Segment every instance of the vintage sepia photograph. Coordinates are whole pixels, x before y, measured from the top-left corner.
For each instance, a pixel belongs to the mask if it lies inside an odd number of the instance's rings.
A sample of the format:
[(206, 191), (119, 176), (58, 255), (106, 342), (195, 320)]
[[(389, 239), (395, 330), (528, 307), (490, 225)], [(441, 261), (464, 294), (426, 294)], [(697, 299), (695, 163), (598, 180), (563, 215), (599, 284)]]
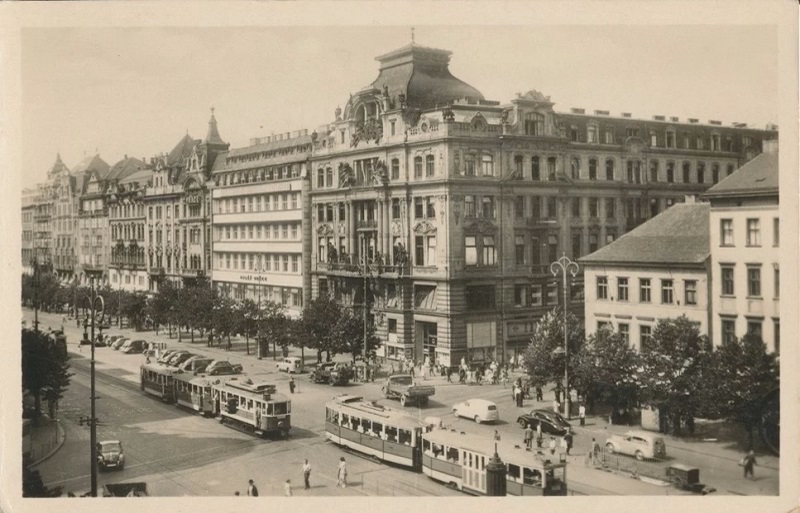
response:
[[(797, 306), (797, 5), (778, 2), (733, 2), (729, 20), (706, 19), (713, 5), (700, 3), (694, 20), (681, 2), (625, 14), (647, 2), (597, 3), (563, 12), (541, 2), (463, 3), (401, 4), (315, 2), (311, 5), (209, 4), (182, 20), (190, 4), (165, 4), (150, 19), (144, 6), (63, 5), (47, 23), (44, 6), (0, 10), (11, 32), (0, 41), (7, 95), (3, 161), (11, 179), (3, 193), (4, 326), (22, 331), (4, 364), (2, 490), (3, 511), (38, 511), (52, 502), (78, 512), (98, 498), (191, 498), (180, 511), (293, 507), (283, 500), (333, 498), (336, 509), (352, 507), (351, 498), (409, 498), (447, 507), (477, 507), (467, 498), (509, 496), (510, 509), (538, 507), (515, 496), (567, 511), (573, 498), (660, 500), (736, 505), (757, 496), (764, 511), (797, 503)], [(396, 19), (375, 18), (405, 6)], [(402, 502), (377, 502), (402, 511)]]

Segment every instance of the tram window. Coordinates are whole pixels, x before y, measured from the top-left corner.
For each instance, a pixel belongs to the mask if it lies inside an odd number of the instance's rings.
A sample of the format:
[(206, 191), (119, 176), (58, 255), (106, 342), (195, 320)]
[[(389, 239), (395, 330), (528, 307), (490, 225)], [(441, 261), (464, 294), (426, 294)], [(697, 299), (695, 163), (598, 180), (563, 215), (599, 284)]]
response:
[(467, 453), (468, 455), (468, 466), (469, 468), (473, 468), (473, 454), (471, 453)]
[(423, 453), (432, 456), (433, 454), (431, 450), (431, 444), (429, 440), (423, 440), (423, 446), (422, 444), (423, 449)]
[(275, 410), (275, 414), (278, 415), (283, 415), (287, 413), (288, 413), (288, 403), (286, 402), (279, 402), (281, 403), (276, 403), (274, 404)]
[(386, 428), (386, 440), (392, 442), (397, 442), (397, 436), (398, 432), (397, 428), (388, 426)]
[(349, 429), (352, 429), (349, 415), (347, 414), (342, 413), (342, 421), (341, 425)]
[(447, 461), (449, 461), (455, 463), (459, 463), (459, 450), (456, 448), (449, 448), (447, 451)]
[(542, 476), (540, 471), (535, 469), (524, 467), (523, 470), (523, 480), (524, 484), (529, 485), (542, 486)]
[(253, 410), (254, 406), (254, 403), (252, 399), (248, 399), (247, 402), (247, 409), (249, 410)]
[(274, 404), (272, 403), (268, 403), (267, 406), (267, 415), (274, 415)]
[(401, 429), (399, 431), (399, 440), (398, 440), (400, 444), (409, 445), (410, 447), (411, 443), (411, 433), (409, 430)]
[(371, 421), (367, 419), (363, 419), (361, 422), (362, 426), (362, 432), (369, 435), (373, 435), (371, 423)]
[(361, 424), (361, 419), (355, 417), (351, 417), (351, 423), (352, 429), (360, 433), (364, 432), (363, 428)]
[(442, 445), (434, 443), (432, 448), (434, 455), (437, 459), (444, 459), (444, 448)]
[(565, 476), (566, 468), (564, 467), (560, 467), (558, 468), (549, 470), (546, 474), (547, 479), (548, 483), (553, 480), (556, 479), (563, 481), (565, 480)]
[(520, 467), (512, 464), (508, 464), (507, 469), (507, 477), (514, 481), (518, 482), (520, 478)]
[(383, 425), (379, 423), (373, 421), (372, 425), (372, 429), (374, 436), (383, 438)]

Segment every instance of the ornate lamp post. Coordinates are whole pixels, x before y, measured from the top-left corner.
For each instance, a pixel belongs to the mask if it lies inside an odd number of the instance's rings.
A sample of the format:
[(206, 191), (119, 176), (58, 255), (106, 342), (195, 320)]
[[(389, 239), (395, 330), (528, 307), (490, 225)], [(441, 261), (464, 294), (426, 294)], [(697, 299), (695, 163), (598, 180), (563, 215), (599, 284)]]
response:
[(88, 307), (84, 323), (84, 339), (88, 339), (87, 328), (91, 325), (91, 337), (89, 341), (91, 349), (90, 372), (90, 380), (91, 386), (90, 390), (91, 416), (87, 421), (90, 427), (90, 443), (91, 497), (97, 497), (97, 435), (96, 430), (97, 420), (95, 402), (96, 404), (95, 383), (95, 326), (99, 316), (100, 325), (102, 324), (104, 313), (104, 299), (96, 292), (94, 284), (94, 276), (91, 279), (91, 287), (89, 295), (85, 297)]
[(570, 417), (570, 400), (569, 377), (569, 359), (568, 328), (567, 324), (568, 320), (568, 309), (567, 274), (569, 273), (574, 278), (579, 270), (578, 264), (569, 258), (563, 253), (561, 258), (556, 261), (551, 263), (550, 270), (554, 277), (557, 277), (560, 271), (562, 275), (564, 323), (564, 343), (565, 365), (564, 373), (565, 389), (564, 414), (568, 420)]

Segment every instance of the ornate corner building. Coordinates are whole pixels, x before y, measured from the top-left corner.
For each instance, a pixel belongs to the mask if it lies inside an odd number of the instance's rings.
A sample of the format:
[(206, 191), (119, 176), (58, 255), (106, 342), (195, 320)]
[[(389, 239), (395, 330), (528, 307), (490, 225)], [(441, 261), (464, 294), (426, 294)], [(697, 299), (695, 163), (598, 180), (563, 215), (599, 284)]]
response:
[[(700, 194), (761, 152), (761, 141), (777, 137), (776, 126), (764, 131), (738, 124), (727, 128), (718, 123), (656, 115), (652, 120), (633, 119), (628, 113), (612, 117), (607, 111), (558, 113), (549, 97), (535, 91), (519, 95), (508, 104), (486, 100), (478, 90), (453, 76), (448, 68), (451, 52), (411, 44), (379, 57), (379, 75), (371, 85), (351, 95), (343, 109), (336, 108), (335, 120), (312, 134), (313, 150), (309, 164), (309, 254), (307, 280), (313, 296), (328, 292), (345, 304), (361, 309), (365, 305), (383, 343), (377, 356), (388, 359), (415, 358), (452, 365), (464, 358), (472, 362), (514, 360), (528, 343), (534, 322), (563, 298), (559, 282), (549, 273), (549, 265), (564, 253), (575, 260), (598, 249), (689, 195)], [(580, 275), (570, 286), (570, 312), (583, 313), (583, 287)]]

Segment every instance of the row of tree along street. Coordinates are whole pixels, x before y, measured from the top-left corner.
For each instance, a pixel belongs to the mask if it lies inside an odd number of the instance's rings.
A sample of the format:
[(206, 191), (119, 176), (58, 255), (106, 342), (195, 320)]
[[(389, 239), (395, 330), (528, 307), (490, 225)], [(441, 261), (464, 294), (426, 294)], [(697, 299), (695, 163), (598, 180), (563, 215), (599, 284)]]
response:
[[(98, 290), (104, 299), (105, 311), (104, 326), (119, 321), (138, 331), (149, 329), (168, 332), (170, 337), (177, 336), (180, 340), (187, 332), (190, 341), (203, 340), (209, 345), (231, 345), (231, 337), (245, 337), (246, 352), (257, 351), (262, 355), (268, 355), (271, 346), (274, 352), (279, 346), (286, 353), (289, 346), (316, 351), (318, 362), (340, 354), (351, 354), (354, 360), (364, 352), (364, 325), (362, 312), (355, 312), (328, 297), (317, 298), (305, 306), (299, 319), (288, 317), (282, 305), (271, 301), (233, 300), (210, 286), (207, 281), (201, 280), (195, 285), (179, 287), (166, 280), (155, 294), (115, 290), (105, 285)], [(86, 318), (84, 309), (88, 304), (85, 299), (89, 294), (88, 287), (62, 283), (54, 274), (40, 270), (37, 289), (32, 276), (22, 275), (22, 304), (34, 308), (34, 301), (44, 311), (76, 315), (81, 324)], [(371, 323), (367, 323), (367, 353), (372, 355), (379, 344)]]
[[(779, 382), (779, 361), (777, 355), (768, 352), (760, 337), (748, 335), (713, 348), (707, 336), (700, 334), (697, 324), (684, 317), (660, 320), (640, 350), (633, 349), (624, 334), (604, 329), (584, 337), (583, 327), (575, 316), (567, 316), (569, 352), (568, 367), (570, 389), (577, 390), (591, 412), (599, 403), (611, 407), (612, 411), (628, 411), (644, 404), (658, 406), (668, 415), (670, 431), (680, 435), (682, 424), (693, 434), (695, 418), (726, 419), (740, 424), (746, 430), (751, 448), (754, 441), (754, 432), (771, 412), (765, 411), (765, 398), (771, 395), (777, 398)], [(525, 365), (534, 386), (563, 382), (565, 367), (563, 311), (557, 309), (543, 317), (535, 327), (531, 342), (524, 354)]]

